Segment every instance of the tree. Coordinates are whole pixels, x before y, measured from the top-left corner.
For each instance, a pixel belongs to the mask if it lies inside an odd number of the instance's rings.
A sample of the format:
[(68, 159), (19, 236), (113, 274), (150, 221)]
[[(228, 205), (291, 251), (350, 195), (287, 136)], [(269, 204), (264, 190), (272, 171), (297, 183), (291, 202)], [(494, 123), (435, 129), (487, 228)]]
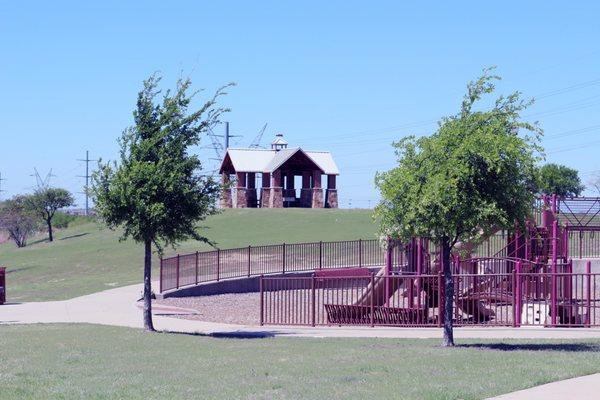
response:
[(582, 184), (578, 174), (578, 171), (563, 165), (551, 163), (542, 166), (537, 172), (537, 177), (538, 193), (550, 195), (554, 193), (559, 196), (569, 197), (578, 196), (582, 193), (585, 187)]
[(191, 84), (189, 79), (179, 80), (174, 92), (167, 91), (158, 102), (160, 76), (154, 75), (144, 82), (143, 89), (139, 92), (134, 117), (134, 125), (124, 131), (120, 139), (120, 161), (111, 163), (99, 162), (99, 168), (93, 176), (92, 194), (95, 200), (97, 214), (111, 228), (124, 227), (122, 240), (129, 238), (144, 244), (144, 303), (143, 314), (144, 326), (147, 331), (153, 331), (151, 308), (151, 266), (152, 244), (161, 253), (164, 246), (169, 245), (175, 246), (179, 241), (190, 238), (206, 242), (210, 241), (196, 231), (196, 223), (216, 212), (216, 204), (221, 188), (215, 180), (200, 173), (202, 165), (198, 157), (190, 153), (190, 147), (199, 144), (201, 134), (216, 123), (220, 115), (229, 110), (216, 107), (217, 98), (224, 95), (226, 86), (218, 90), (214, 96), (196, 111), (187, 113), (194, 95), (187, 95)]
[(491, 75), (487, 68), (479, 79), (470, 83), (459, 113), (442, 119), (436, 132), (430, 136), (416, 138), (412, 135), (394, 143), (398, 166), (389, 171), (376, 175), (375, 181), (381, 193), (382, 200), (376, 208), (376, 215), (380, 221), (382, 234), (405, 241), (413, 237), (428, 237), (439, 245), (442, 251), (445, 295), (444, 322), (444, 346), (454, 346), (452, 324), (454, 287), (450, 260), (452, 248), (461, 241), (471, 241), (496, 229), (513, 227), (516, 220), (523, 224), (532, 206), (536, 163), (541, 159), (539, 141), (542, 131), (537, 125), (521, 121), (520, 112), (533, 103), (521, 100), (519, 92), (499, 97), (488, 110), (478, 104), (484, 95), (494, 93), (496, 76)]
[(20, 195), (5, 201), (0, 210), (0, 228), (4, 229), (8, 232), (10, 237), (15, 243), (18, 248), (27, 246), (27, 238), (37, 230), (38, 224), (35, 216), (27, 206), (27, 197)]
[(47, 226), (49, 242), (53, 242), (53, 237), (52, 220), (57, 210), (75, 205), (74, 198), (68, 190), (60, 188), (49, 188), (45, 187), (37, 190), (32, 195), (27, 197), (26, 201), (29, 209), (41, 218)]
[(588, 180), (588, 184), (595, 189), (599, 196), (600, 194), (600, 173), (598, 172), (594, 172), (596, 173), (593, 173), (591, 178)]

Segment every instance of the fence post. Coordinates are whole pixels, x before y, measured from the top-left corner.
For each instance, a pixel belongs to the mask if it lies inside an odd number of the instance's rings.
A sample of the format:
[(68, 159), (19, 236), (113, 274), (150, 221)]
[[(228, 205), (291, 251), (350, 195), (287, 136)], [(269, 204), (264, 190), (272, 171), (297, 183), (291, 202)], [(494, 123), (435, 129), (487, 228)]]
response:
[(316, 322), (316, 296), (315, 279), (315, 275), (313, 272), (311, 282), (311, 326), (315, 328)]
[(526, 221), (524, 238), (525, 242), (525, 257), (523, 257), (527, 260), (530, 260), (530, 254), (531, 236), (531, 232), (530, 221), (528, 220)]
[(176, 263), (176, 288), (179, 288), (180, 280), (180, 256), (181, 255), (177, 254)]
[(323, 243), (321, 240), (319, 243), (319, 269), (322, 269), (322, 247)]
[(362, 267), (362, 239), (359, 239), (359, 267)]
[(586, 263), (586, 284), (587, 288), (586, 293), (586, 303), (587, 312), (585, 324), (586, 328), (591, 326), (591, 261), (588, 260)]
[(263, 326), (264, 324), (264, 286), (263, 279), (264, 277), (261, 273), (259, 280), (260, 303), (260, 325)]
[(519, 228), (515, 223), (515, 247), (513, 257), (520, 258), (519, 252), (521, 245), (521, 237), (519, 229)]
[(583, 231), (580, 230), (579, 233), (579, 259), (582, 259), (583, 249)]
[(282, 245), (282, 273), (285, 274), (286, 268), (286, 245), (284, 242)]
[[(371, 289), (370, 304), (370, 321), (371, 327), (374, 327), (374, 296), (375, 298), (374, 289), (374, 283), (375, 277), (374, 273), (371, 273), (370, 284)], [(386, 277), (386, 280), (390, 278)]]
[(220, 249), (217, 249), (217, 279), (215, 280), (219, 281), (220, 279)]
[[(552, 266), (551, 273), (552, 277), (551, 282), (551, 322), (552, 326), (556, 326), (557, 322), (557, 274), (557, 257), (558, 245), (557, 241), (558, 229), (558, 221), (554, 220), (552, 227), (552, 248), (553, 252), (552, 259)], [(553, 208), (555, 205), (555, 195), (553, 195)]]
[(385, 277), (384, 286), (386, 299), (385, 302), (386, 307), (389, 306), (389, 299), (391, 296), (391, 288), (389, 282), (393, 265), (393, 248), (392, 241), (389, 237), (387, 240), (386, 256), (385, 263), (385, 274), (384, 272)]
[(521, 282), (522, 262), (519, 260), (516, 265), (515, 276), (515, 285), (513, 288), (515, 295), (515, 300), (513, 303), (516, 310), (515, 313), (515, 324), (517, 327), (521, 327), (522, 305), (522, 286)]
[(568, 227), (568, 222), (565, 222), (565, 225), (563, 229), (562, 248), (562, 252), (564, 255), (564, 259), (569, 259), (569, 241), (568, 234), (569, 236)]
[(159, 282), (159, 292), (162, 293), (163, 291), (163, 258), (161, 254), (160, 259), (160, 266), (159, 273), (160, 277)]
[(195, 284), (198, 285), (198, 280), (199, 282), (198, 275), (198, 263), (199, 253), (200, 252), (196, 251), (195, 256)]
[(249, 244), (248, 249), (248, 253), (247, 272), (247, 276), (250, 277), (251, 275), (251, 247)]
[(443, 291), (442, 276), (442, 271), (438, 268), (437, 284), (438, 298), (438, 327), (441, 328), (444, 321), (445, 299), (445, 295)]

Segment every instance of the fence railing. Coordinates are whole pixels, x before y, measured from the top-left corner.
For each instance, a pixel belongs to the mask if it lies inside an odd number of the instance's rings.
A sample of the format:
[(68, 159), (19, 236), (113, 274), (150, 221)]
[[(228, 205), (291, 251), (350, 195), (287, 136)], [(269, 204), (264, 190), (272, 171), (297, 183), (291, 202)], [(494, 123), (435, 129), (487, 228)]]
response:
[[(200, 252), (164, 258), (160, 260), (160, 292), (200, 283), (230, 278), (257, 276), (267, 274), (309, 271), (320, 269), (381, 266), (385, 263), (385, 251), (378, 240), (366, 240), (360, 239), (349, 241), (301, 243), (293, 244), (279, 244)], [(397, 266), (403, 264), (406, 258), (403, 248), (395, 247), (393, 255), (393, 263)]]
[[(425, 275), (353, 277), (260, 277), (260, 323), (264, 325), (353, 325), (418, 327), (422, 326), (439, 327), (443, 322), (444, 297), (443, 276), (439, 275)], [(600, 325), (600, 273), (555, 273), (549, 272), (473, 274), (454, 274), (453, 323), (457, 326), (481, 325), (490, 326), (501, 326), (596, 327)]]
[[(376, 239), (360, 239), (351, 241), (321, 242), (253, 246), (231, 249), (222, 249), (178, 255), (161, 259), (160, 266), (160, 292), (191, 285), (224, 279), (255, 276), (268, 274), (310, 271), (321, 269), (384, 266), (386, 251)], [(440, 263), (439, 249), (436, 244), (426, 239), (415, 240), (403, 245), (396, 244), (392, 247), (391, 273), (428, 273), (429, 266)], [(485, 243), (479, 245), (474, 252), (474, 256), (491, 256), (504, 246), (507, 237), (505, 233), (499, 233), (489, 238)]]

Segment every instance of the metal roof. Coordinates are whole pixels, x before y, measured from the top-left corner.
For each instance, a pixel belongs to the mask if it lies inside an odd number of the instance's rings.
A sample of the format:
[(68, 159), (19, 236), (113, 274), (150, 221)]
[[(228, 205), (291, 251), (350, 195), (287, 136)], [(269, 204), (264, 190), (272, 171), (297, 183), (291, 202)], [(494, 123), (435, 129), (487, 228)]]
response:
[(333, 159), (330, 152), (322, 151), (305, 151), (299, 148), (283, 149), (279, 150), (239, 148), (240, 149), (228, 148), (220, 169), (223, 171), (225, 161), (228, 156), (236, 172), (251, 172), (270, 173), (277, 169), (291, 157), (295, 154), (300, 151), (313, 161), (326, 175), (339, 175), (339, 170)]

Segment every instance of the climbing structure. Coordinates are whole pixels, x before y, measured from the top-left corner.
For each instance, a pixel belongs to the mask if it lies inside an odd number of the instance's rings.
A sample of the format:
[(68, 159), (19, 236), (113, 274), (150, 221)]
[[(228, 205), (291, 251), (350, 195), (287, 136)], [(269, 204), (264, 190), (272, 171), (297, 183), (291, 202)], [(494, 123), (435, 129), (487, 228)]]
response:
[[(455, 325), (495, 325), (588, 326), (597, 324), (596, 317), (596, 275), (592, 274), (590, 260), (580, 266), (580, 272), (574, 272), (569, 250), (577, 249), (581, 259), (584, 253), (589, 254), (589, 237), (600, 231), (600, 200), (593, 198), (559, 198), (555, 196), (544, 196), (535, 206), (531, 216), (523, 228), (496, 232), (477, 243), (462, 246), (452, 258), (455, 286), (453, 304)], [(405, 244), (389, 242), (385, 266), (378, 272), (354, 301), (331, 301), (324, 305), (329, 324), (357, 324), (413, 326), (441, 324), (443, 316), (443, 292), (439, 251), (427, 238), (416, 238)], [(592, 255), (600, 256), (599, 250)]]

